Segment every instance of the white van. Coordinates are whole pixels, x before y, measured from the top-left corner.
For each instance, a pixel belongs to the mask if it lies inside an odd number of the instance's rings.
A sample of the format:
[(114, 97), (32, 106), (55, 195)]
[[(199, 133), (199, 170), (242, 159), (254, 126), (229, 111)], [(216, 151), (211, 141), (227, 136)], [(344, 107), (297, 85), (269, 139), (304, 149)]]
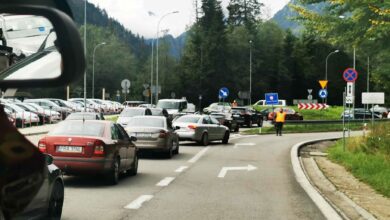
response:
[(267, 105), (265, 101), (266, 100), (260, 100), (253, 105), (264, 106), (270, 106), (281, 107), (285, 107), (286, 105), (286, 100), (283, 100), (279, 99), (278, 102), (278, 104), (272, 105)]
[(183, 99), (162, 99), (160, 100), (159, 100), (156, 107), (159, 108), (166, 109), (169, 115), (175, 115), (175, 114), (183, 112), (187, 112), (188, 104), (187, 100)]

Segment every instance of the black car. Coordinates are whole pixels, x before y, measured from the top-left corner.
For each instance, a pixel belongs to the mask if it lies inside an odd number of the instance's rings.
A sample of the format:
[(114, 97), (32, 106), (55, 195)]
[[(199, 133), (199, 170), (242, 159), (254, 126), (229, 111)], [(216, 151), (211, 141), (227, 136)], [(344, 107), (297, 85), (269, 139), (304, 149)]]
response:
[(97, 113), (83, 112), (79, 112), (77, 113), (72, 113), (64, 120), (105, 120), (103, 113)]
[(250, 128), (253, 124), (257, 124), (259, 126), (257, 127), (262, 127), (263, 123), (263, 115), (259, 112), (258, 112), (253, 109), (249, 107), (234, 107), (236, 108), (232, 108), (232, 117), (241, 125), (245, 125)]
[(231, 113), (219, 113), (215, 112), (210, 114), (210, 116), (211, 116), (219, 121), (220, 124), (225, 126), (229, 128), (229, 130), (236, 132), (240, 131), (239, 130), (240, 125), (239, 124), (235, 118), (233, 118)]
[[(28, 194), (30, 187), (34, 187), (34, 182), (36, 177), (29, 177), (21, 178), (17, 181), (10, 183), (3, 188), (2, 196), (3, 198), (3, 204), (1, 204), (0, 217), (4, 215), (5, 219), (60, 219), (62, 214), (62, 210), (64, 199), (64, 184), (61, 170), (53, 164), (53, 157), (50, 155), (45, 155), (46, 157), (47, 165), (45, 171), (43, 183), (40, 187), (38, 193), (34, 196), (32, 201), (26, 205), (22, 212), (16, 215), (13, 215), (15, 207), (15, 199), (20, 199), (20, 194)], [(18, 205), (22, 205), (19, 202)]]

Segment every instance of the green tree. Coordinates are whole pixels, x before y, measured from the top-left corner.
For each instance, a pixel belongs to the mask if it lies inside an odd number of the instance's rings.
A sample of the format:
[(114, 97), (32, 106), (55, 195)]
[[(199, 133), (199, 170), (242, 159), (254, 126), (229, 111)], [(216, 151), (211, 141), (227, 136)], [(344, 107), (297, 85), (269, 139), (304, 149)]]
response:
[(233, 26), (237, 26), (244, 25), (251, 28), (260, 20), (261, 11), (261, 7), (264, 5), (257, 0), (231, 0), (227, 8), (229, 12), (229, 14), (228, 23)]

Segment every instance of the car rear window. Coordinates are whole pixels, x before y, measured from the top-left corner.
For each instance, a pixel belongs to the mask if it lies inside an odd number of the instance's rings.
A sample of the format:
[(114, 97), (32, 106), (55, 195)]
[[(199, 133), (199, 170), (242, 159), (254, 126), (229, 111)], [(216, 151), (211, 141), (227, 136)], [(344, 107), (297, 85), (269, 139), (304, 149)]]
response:
[(69, 115), (66, 119), (69, 120), (84, 120), (82, 119), (89, 120), (98, 120), (97, 116), (94, 114), (73, 114)]
[(91, 136), (102, 137), (104, 132), (105, 124), (97, 122), (91, 121), (65, 121), (61, 123), (55, 128), (55, 129), (50, 132), (49, 131), (49, 135), (68, 135), (73, 136), (71, 135), (78, 136)]
[(129, 122), (127, 126), (128, 127), (150, 127), (165, 128), (165, 122), (164, 124), (165, 118), (161, 118), (145, 117), (138, 118), (138, 117), (136, 118), (132, 118)]
[(142, 116), (144, 115), (145, 109), (138, 109), (126, 108), (128, 109), (124, 109), (120, 115), (122, 117), (127, 117)]
[(198, 122), (200, 118), (199, 116), (184, 116), (179, 118), (174, 122), (194, 123), (198, 123)]

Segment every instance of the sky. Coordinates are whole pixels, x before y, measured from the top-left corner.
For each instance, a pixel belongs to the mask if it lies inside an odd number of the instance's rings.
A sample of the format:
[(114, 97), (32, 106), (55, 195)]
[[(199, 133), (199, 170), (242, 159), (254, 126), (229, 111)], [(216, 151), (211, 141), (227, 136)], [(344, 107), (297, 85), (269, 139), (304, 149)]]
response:
[[(123, 24), (127, 28), (134, 33), (149, 38), (156, 37), (158, 22), (162, 16), (170, 12), (179, 11), (179, 13), (167, 16), (160, 22), (160, 30), (165, 30), (169, 31), (168, 33), (176, 37), (183, 33), (195, 20), (195, 0), (87, 0), (90, 2), (106, 10), (109, 16), (114, 18)], [(290, 0), (260, 0), (265, 6), (263, 9), (263, 19), (270, 19), (274, 14), (285, 6)], [(229, 2), (229, 0), (222, 0), (222, 4), (225, 9)]]

